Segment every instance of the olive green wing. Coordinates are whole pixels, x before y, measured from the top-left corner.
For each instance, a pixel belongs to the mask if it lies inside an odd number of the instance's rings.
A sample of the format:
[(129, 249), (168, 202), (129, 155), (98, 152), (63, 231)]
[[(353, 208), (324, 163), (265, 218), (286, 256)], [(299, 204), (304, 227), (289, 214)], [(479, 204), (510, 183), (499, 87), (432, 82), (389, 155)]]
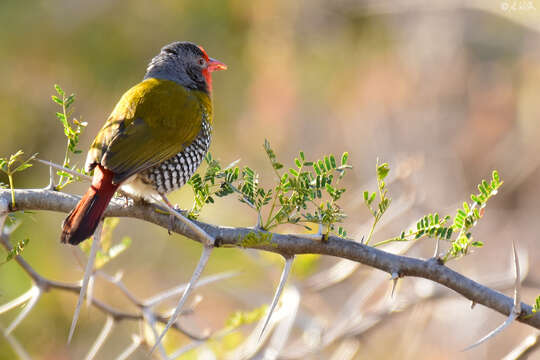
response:
[(134, 87), (124, 94), (104, 126), (98, 134), (92, 145), (87, 158), (87, 170), (93, 168), (97, 163), (116, 173), (112, 181), (119, 183), (127, 179), (134, 174), (163, 162), (180, 152), (194, 140), (201, 130), (203, 118), (211, 116), (211, 105), (207, 95), (201, 92), (187, 89), (172, 81), (152, 79), (147, 79)]

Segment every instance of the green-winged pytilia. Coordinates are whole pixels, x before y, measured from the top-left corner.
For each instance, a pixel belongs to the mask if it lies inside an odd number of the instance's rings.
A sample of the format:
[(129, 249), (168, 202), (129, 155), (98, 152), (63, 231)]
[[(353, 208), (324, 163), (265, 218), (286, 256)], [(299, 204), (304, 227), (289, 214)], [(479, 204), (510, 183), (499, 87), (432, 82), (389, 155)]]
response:
[(208, 56), (202, 47), (189, 42), (175, 42), (164, 47), (150, 62), (143, 80), (124, 94), (91, 145), (86, 161), (86, 171), (94, 170), (92, 184), (86, 193), (64, 221), (61, 242), (75, 245), (92, 236), (98, 225), (108, 204), (118, 188), (134, 197), (153, 200), (184, 185), (193, 174), (203, 159), (210, 145), (213, 120), (213, 114), (211, 97), (212, 89), (211, 75), (213, 71), (226, 69), (226, 65)]

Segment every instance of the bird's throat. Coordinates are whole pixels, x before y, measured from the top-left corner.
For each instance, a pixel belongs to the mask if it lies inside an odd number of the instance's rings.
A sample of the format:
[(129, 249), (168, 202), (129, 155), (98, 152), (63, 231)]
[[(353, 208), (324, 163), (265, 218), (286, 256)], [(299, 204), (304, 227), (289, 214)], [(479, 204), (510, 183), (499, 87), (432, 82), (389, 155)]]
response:
[(207, 68), (202, 70), (202, 73), (205, 79), (209, 95), (210, 94), (212, 93), (212, 80), (211, 73)]

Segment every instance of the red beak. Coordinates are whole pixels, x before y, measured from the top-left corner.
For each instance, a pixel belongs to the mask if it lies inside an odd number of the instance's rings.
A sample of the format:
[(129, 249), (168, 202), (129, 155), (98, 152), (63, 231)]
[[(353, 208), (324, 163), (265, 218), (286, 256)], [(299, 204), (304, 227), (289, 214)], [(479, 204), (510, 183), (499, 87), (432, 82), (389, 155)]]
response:
[(209, 61), (207, 67), (208, 71), (211, 72), (219, 70), (225, 70), (227, 69), (227, 65), (223, 63), (218, 60), (211, 58), (209, 58)]

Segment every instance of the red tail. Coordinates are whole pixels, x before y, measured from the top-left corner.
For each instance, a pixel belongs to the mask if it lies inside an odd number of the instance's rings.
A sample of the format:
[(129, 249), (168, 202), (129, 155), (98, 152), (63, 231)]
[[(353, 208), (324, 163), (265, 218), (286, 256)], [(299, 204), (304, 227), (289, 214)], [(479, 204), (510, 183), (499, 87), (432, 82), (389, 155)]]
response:
[(61, 242), (76, 245), (93, 235), (105, 211), (119, 184), (113, 184), (112, 179), (114, 174), (110, 171), (98, 165), (95, 169), (92, 184), (84, 196), (63, 222), (63, 229), (61, 237)]

